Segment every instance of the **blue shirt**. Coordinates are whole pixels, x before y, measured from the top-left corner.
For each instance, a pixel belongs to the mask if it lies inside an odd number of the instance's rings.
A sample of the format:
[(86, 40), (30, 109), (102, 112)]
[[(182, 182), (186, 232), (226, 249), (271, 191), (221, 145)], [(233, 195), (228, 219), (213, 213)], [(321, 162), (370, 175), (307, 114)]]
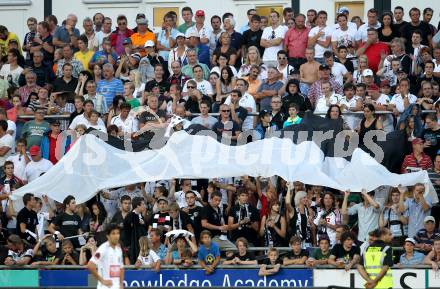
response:
[[(103, 60), (103, 64), (109, 63), (108, 62), (108, 60), (109, 54), (108, 54), (102, 50), (98, 51), (96, 51), (93, 55), (90, 61), (93, 62), (97, 62), (101, 59)], [(114, 61), (115, 61), (118, 59), (118, 55), (114, 52), (112, 52), (111, 55)]]
[(214, 262), (216, 258), (220, 256), (220, 251), (219, 247), (216, 243), (212, 242), (210, 247), (208, 248), (207, 248), (203, 245), (200, 246), (198, 253), (198, 257), (199, 261), (203, 261), (206, 263), (204, 264), (210, 265)]
[[(165, 30), (161, 30), (157, 37), (157, 42), (161, 44), (163, 46), (169, 49), (171, 48), (169, 42), (169, 38), (166, 38), (166, 32)], [(165, 61), (168, 61), (170, 51), (166, 51), (163, 50), (159, 51), (159, 55), (163, 57)], [(172, 27), (171, 32), (169, 37), (175, 39), (176, 39), (176, 35), (180, 32), (176, 29)]]
[(97, 93), (102, 94), (104, 97), (106, 101), (107, 107), (110, 107), (112, 103), (113, 99), (116, 95), (123, 95), (124, 89), (123, 82), (119, 79), (114, 78), (109, 81), (108, 81), (104, 79), (100, 80), (97, 85)]
[(423, 264), (423, 261), (425, 256), (424, 254), (414, 250), (413, 255), (409, 260), (406, 257), (406, 253), (402, 254), (400, 257), (400, 261), (399, 261), (401, 265), (418, 265)]
[[(422, 206), (418, 203), (412, 198), (408, 198), (404, 203), (405, 207), (408, 211), (408, 237), (414, 238), (413, 237), (417, 235), (418, 230), (424, 228), (424, 218), (430, 214), (430, 210), (428, 209), (427, 211), (423, 211)], [(431, 209), (432, 206), (432, 201), (430, 197), (431, 196), (426, 196), (425, 199), (426, 203), (428, 204)]]
[[(55, 38), (65, 43), (70, 43), (70, 36), (68, 30), (64, 27), (66, 26), (59, 26), (55, 31), (53, 38)], [(74, 28), (73, 31), (74, 36), (78, 38), (79, 38), (80, 34), (79, 30), (76, 28)]]
[[(283, 82), (279, 81), (273, 82), (275, 83), (270, 84), (266, 81), (261, 84), (257, 91), (257, 92), (261, 92), (265, 90), (270, 90), (279, 91), (283, 86), (284, 85)], [(265, 97), (260, 100), (260, 111), (265, 109), (271, 111), (271, 101), (272, 97)], [(278, 93), (274, 94), (277, 95), (278, 95)]]
[(210, 55), (209, 46), (205, 44), (202, 44), (200, 43), (197, 48), (198, 56), (198, 61), (208, 66), (210, 65)]

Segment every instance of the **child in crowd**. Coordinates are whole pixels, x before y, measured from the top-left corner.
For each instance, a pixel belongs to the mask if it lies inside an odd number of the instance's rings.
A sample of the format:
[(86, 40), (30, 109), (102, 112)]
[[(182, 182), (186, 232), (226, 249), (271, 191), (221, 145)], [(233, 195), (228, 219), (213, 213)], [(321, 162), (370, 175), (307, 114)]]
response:
[(61, 265), (78, 265), (79, 263), (79, 254), (75, 251), (72, 242), (68, 239), (66, 239), (62, 241), (62, 248), (63, 256), (62, 258)]
[(287, 266), (288, 265), (304, 265), (309, 256), (309, 254), (307, 250), (301, 248), (301, 242), (302, 244), (301, 238), (297, 236), (293, 236), (290, 240), (289, 244), (292, 249), (292, 250), (283, 260), (283, 265)]
[[(272, 247), (268, 250), (268, 254), (262, 265), (260, 265), (260, 269), (258, 275), (261, 276), (266, 276), (273, 275), (279, 272), (281, 265), (281, 261), (279, 258), (279, 253), (277, 249)], [(273, 268), (268, 269), (267, 266), (271, 266)]]
[(136, 267), (147, 266), (153, 269), (154, 271), (159, 272), (160, 270), (160, 258), (154, 251), (150, 249), (150, 242), (147, 236), (142, 236), (139, 240), (139, 244), (140, 252), (135, 264)]
[(212, 274), (220, 262), (220, 250), (219, 246), (211, 241), (211, 233), (207, 230), (203, 230), (200, 235), (200, 244), (201, 244), (199, 249), (198, 254), (199, 265), (204, 269), (206, 274)]
[(57, 249), (55, 240), (50, 233), (44, 236), (34, 247), (34, 262), (30, 265), (57, 265), (60, 261), (62, 257), (61, 250)]
[(288, 111), (289, 115), (288, 119), (284, 122), (283, 127), (284, 128), (288, 127), (289, 126), (301, 123), (302, 119), (302, 118), (298, 116), (299, 108), (299, 106), (295, 103), (291, 103), (289, 106)]
[(353, 62), (348, 59), (347, 60), (348, 51), (347, 47), (342, 45), (337, 48), (337, 62), (338, 62), (344, 65), (348, 72), (353, 73), (354, 71), (354, 69)]
[(232, 264), (237, 265), (237, 264), (248, 265), (256, 265), (257, 261), (255, 255), (251, 252), (247, 252), (248, 246), (248, 242), (245, 238), (241, 237), (237, 239), (236, 244), (238, 250), (239, 251), (228, 255), (227, 260), (223, 262), (223, 264), (228, 265)]
[(313, 267), (317, 265), (326, 265), (328, 264), (328, 260), (330, 256), (330, 241), (328, 238), (324, 237), (318, 240), (319, 248), (315, 249), (313, 252), (311, 257), (306, 261), (306, 265), (310, 267)]

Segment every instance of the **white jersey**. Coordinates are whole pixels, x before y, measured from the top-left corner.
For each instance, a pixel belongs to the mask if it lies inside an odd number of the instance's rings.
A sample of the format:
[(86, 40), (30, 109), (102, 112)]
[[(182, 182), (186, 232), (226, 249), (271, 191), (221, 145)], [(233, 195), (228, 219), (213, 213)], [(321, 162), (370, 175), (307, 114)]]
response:
[(92, 262), (97, 266), (97, 271), (100, 276), (105, 280), (112, 280), (112, 287), (107, 287), (102, 284), (98, 281), (97, 289), (120, 289), (120, 275), (123, 268), (123, 256), (122, 251), (120, 246), (118, 245), (114, 248), (110, 246), (109, 242), (107, 241), (100, 246), (94, 255), (89, 261)]

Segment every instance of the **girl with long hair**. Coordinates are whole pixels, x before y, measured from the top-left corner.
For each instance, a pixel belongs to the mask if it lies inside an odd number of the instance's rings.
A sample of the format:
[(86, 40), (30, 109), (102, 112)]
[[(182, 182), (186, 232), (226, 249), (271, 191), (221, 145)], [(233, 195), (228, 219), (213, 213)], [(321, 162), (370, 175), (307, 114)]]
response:
[(139, 238), (139, 247), (140, 249), (138, 257), (136, 261), (135, 266), (138, 267), (144, 266), (152, 268), (154, 271), (159, 272), (160, 270), (160, 257), (151, 249), (151, 245), (150, 241), (147, 236), (143, 236)]
[(285, 238), (286, 240), (286, 221), (285, 216), (281, 215), (280, 211), (281, 207), (280, 202), (277, 200), (273, 201), (270, 207), (269, 213), (267, 216), (263, 216), (261, 220), (260, 232), (259, 233), (261, 237), (264, 237), (264, 247), (281, 247), (286, 245)]
[(217, 81), (216, 86), (216, 102), (218, 102), (223, 103), (230, 93), (234, 88), (236, 83), (234, 75), (230, 67), (226, 66), (222, 68), (221, 72), (220, 77)]

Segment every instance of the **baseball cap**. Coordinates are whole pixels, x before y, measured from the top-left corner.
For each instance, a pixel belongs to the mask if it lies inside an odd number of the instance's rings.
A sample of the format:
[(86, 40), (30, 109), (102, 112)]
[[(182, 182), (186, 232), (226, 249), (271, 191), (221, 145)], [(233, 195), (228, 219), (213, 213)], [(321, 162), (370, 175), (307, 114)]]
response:
[(148, 20), (145, 18), (138, 18), (136, 21), (137, 24), (146, 25), (148, 24)]
[(343, 6), (344, 7), (340, 7), (338, 11), (338, 14), (347, 14), (345, 13), (349, 14), (349, 9), (347, 7)]
[(370, 69), (365, 69), (362, 74), (363, 77), (372, 76), (374, 75), (373, 71)]
[(138, 53), (133, 53), (135, 54), (131, 54), (130, 57), (131, 57), (138, 61), (138, 63), (141, 59), (141, 55)]
[(35, 156), (41, 153), (39, 152), (41, 151), (39, 146), (35, 145), (33, 146), (29, 149), (29, 153), (31, 156)]
[(185, 34), (184, 34), (180, 32), (178, 32), (175, 37), (177, 39), (179, 37), (184, 37), (185, 39)]
[(198, 17), (205, 16), (205, 12), (202, 10), (197, 10), (195, 16), (200, 16)]
[(270, 115), (270, 114), (269, 110), (264, 109), (259, 112), (259, 116), (260, 118), (266, 116), (266, 115)]
[(412, 140), (412, 145), (418, 144), (422, 144), (425, 142), (420, 138), (416, 138)]
[(424, 219), (424, 223), (426, 223), (430, 221), (434, 222), (435, 224), (435, 218), (432, 216), (426, 216)]
[(326, 64), (322, 64), (321, 66), (320, 64), (319, 70), (330, 70), (330, 67)]
[(145, 14), (143, 13), (139, 13), (136, 15), (136, 19), (142, 18), (146, 18)]
[(186, 37), (188, 38), (192, 37), (196, 37), (199, 38), (200, 36), (198, 32), (196, 31), (190, 31)]
[(125, 38), (123, 41), (123, 45), (132, 44), (131, 38)]
[(405, 242), (409, 242), (413, 244), (414, 245), (416, 245), (416, 243), (415, 239), (411, 238), (407, 238), (406, 237)]
[(150, 40), (147, 40), (145, 43), (144, 47), (154, 47), (155, 45), (154, 41)]

